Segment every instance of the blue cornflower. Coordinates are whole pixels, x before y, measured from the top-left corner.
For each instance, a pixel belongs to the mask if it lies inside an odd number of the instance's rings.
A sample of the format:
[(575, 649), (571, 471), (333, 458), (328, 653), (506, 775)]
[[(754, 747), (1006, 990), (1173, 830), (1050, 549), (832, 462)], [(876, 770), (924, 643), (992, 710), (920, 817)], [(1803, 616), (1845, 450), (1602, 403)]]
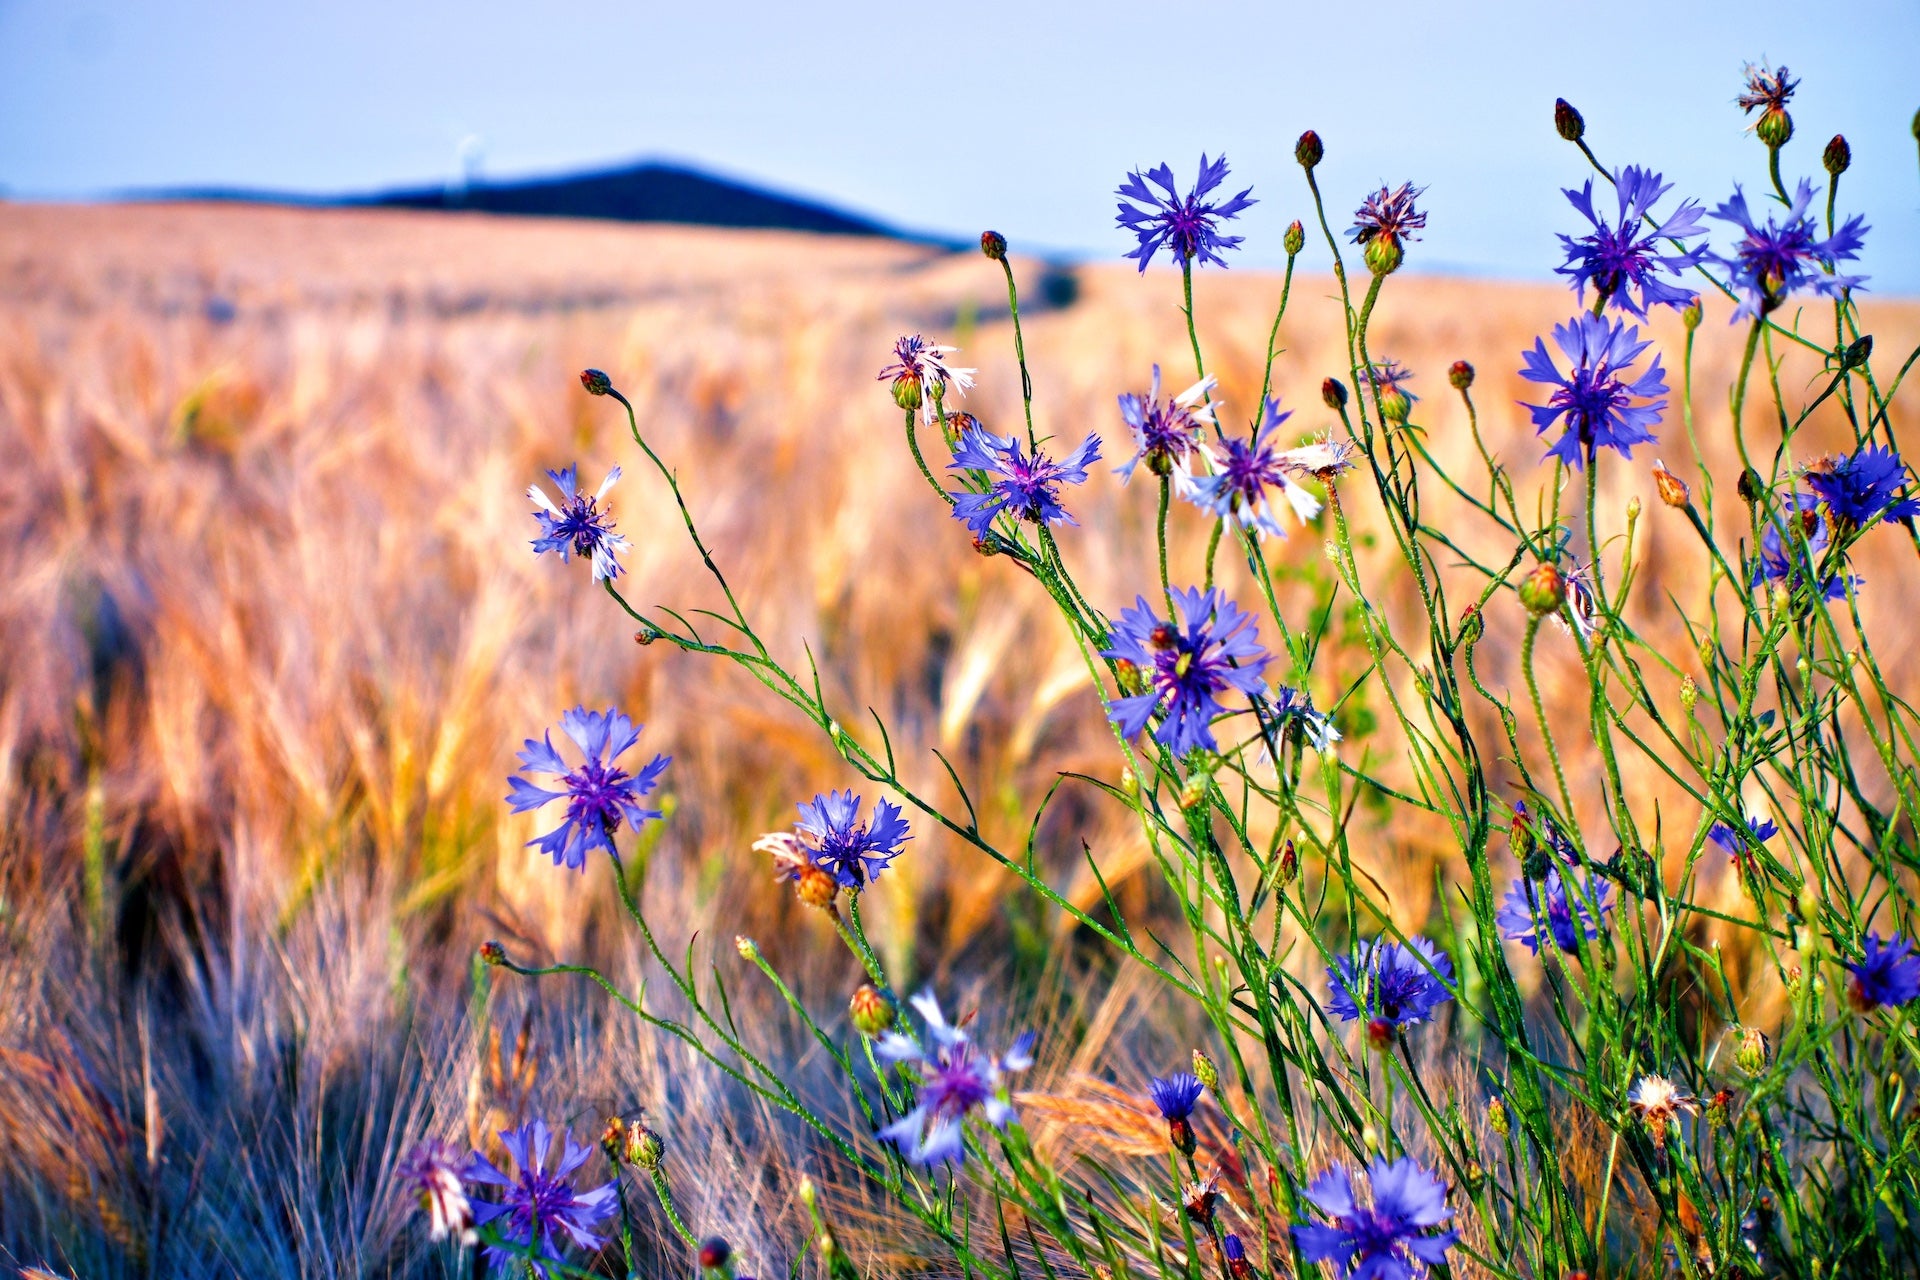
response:
[(909, 1163), (927, 1167), (946, 1162), (964, 1162), (964, 1122), (967, 1115), (978, 1108), (993, 1127), (1002, 1129), (1017, 1116), (1009, 1099), (1008, 1074), (1032, 1067), (1033, 1032), (1024, 1033), (1004, 1056), (994, 1060), (972, 1044), (966, 1032), (947, 1023), (933, 994), (927, 990), (910, 1001), (925, 1019), (925, 1047), (897, 1031), (888, 1031), (875, 1042), (875, 1054), (891, 1063), (917, 1063), (922, 1077), (914, 1109), (878, 1132), (877, 1137), (894, 1145)]
[(1366, 264), (1375, 275), (1385, 275), (1397, 269), (1403, 259), (1404, 241), (1420, 239), (1413, 232), (1426, 227), (1427, 215), (1416, 208), (1415, 201), (1424, 191), (1404, 182), (1397, 188), (1384, 187), (1367, 197), (1355, 215), (1355, 222), (1348, 232), (1351, 239), (1363, 248)]
[(1415, 935), (1404, 944), (1382, 939), (1361, 942), (1351, 957), (1338, 957), (1328, 972), (1330, 986), (1328, 1011), (1345, 1021), (1363, 1020), (1370, 1024), (1370, 1031), (1383, 1037), (1400, 1027), (1425, 1022), (1438, 1006), (1454, 998), (1448, 986), (1455, 975), (1449, 958), (1429, 940)]
[(1902, 495), (1908, 474), (1898, 453), (1892, 450), (1869, 445), (1850, 456), (1841, 457), (1805, 471), (1806, 483), (1826, 503), (1829, 514), (1845, 528), (1859, 528), (1878, 519), (1893, 522), (1920, 515), (1920, 500)]
[(1154, 475), (1169, 476), (1182, 496), (1190, 496), (1194, 486), (1189, 457), (1199, 447), (1205, 427), (1215, 424), (1214, 408), (1206, 400), (1218, 381), (1210, 374), (1169, 400), (1161, 400), (1161, 370), (1157, 363), (1152, 366), (1151, 389), (1145, 397), (1130, 392), (1118, 396), (1119, 409), (1132, 434), (1136, 453), (1116, 471), (1126, 482), (1143, 460)]
[(1309, 693), (1287, 686), (1280, 686), (1263, 708), (1270, 720), (1281, 729), (1296, 723), (1309, 745), (1319, 754), (1328, 754), (1342, 737), (1330, 716), (1317, 710)]
[(1896, 933), (1884, 941), (1878, 934), (1868, 935), (1864, 940), (1862, 960), (1845, 965), (1852, 975), (1848, 992), (1850, 1002), (1858, 1012), (1867, 1012), (1883, 1006), (1903, 1006), (1920, 996), (1920, 956), (1914, 955), (1912, 943), (1902, 934)]
[(565, 789), (557, 791), (545, 789), (517, 774), (509, 777), (510, 793), (506, 799), (515, 813), (538, 809), (559, 798), (567, 801), (565, 820), (559, 827), (527, 843), (551, 857), (555, 864), (583, 870), (587, 851), (598, 847), (614, 854), (613, 835), (624, 821), (637, 829), (647, 821), (661, 817), (660, 811), (641, 807), (638, 799), (652, 790), (671, 758), (658, 754), (638, 774), (630, 775), (614, 761), (637, 743), (640, 728), (619, 711), (591, 712), (579, 706), (563, 715), (560, 727), (584, 753), (583, 764), (570, 770), (551, 742), (550, 729), (541, 740), (526, 739), (519, 756), (521, 771), (559, 775)]
[(976, 541), (984, 541), (995, 516), (1004, 511), (1017, 518), (1043, 524), (1057, 521), (1078, 525), (1057, 499), (1061, 483), (1082, 484), (1087, 479), (1087, 466), (1100, 458), (1100, 438), (1091, 434), (1077, 449), (1056, 463), (1038, 448), (1030, 459), (1015, 437), (999, 437), (975, 425), (964, 432), (948, 469), (985, 471), (998, 476), (987, 493), (955, 492), (952, 516), (966, 523)]
[[(1279, 447), (1278, 430), (1292, 412), (1281, 412), (1277, 398), (1265, 401), (1262, 424), (1250, 439), (1228, 438), (1217, 447), (1201, 444), (1213, 474), (1195, 479), (1189, 499), (1219, 519), (1237, 519), (1244, 527), (1281, 537), (1288, 535), (1269, 504), (1268, 490), (1278, 489), (1303, 523), (1318, 514), (1321, 505), (1314, 495), (1292, 479), (1292, 473), (1309, 474), (1306, 455), (1312, 448), (1287, 450)], [(1345, 453), (1340, 454), (1339, 466), (1345, 466)], [(1322, 446), (1315, 455), (1327, 452)]]
[(1522, 942), (1536, 955), (1544, 941), (1551, 941), (1565, 953), (1576, 953), (1581, 932), (1589, 939), (1597, 937), (1607, 912), (1611, 909), (1609, 883), (1591, 877), (1584, 888), (1569, 887), (1560, 870), (1552, 870), (1542, 882), (1517, 878), (1495, 916), (1507, 938)]
[[(1815, 512), (1821, 500), (1812, 494), (1790, 494), (1792, 504), (1785, 517), (1772, 519), (1762, 534), (1760, 553), (1754, 565), (1750, 586), (1757, 588), (1768, 582), (1782, 584), (1790, 593), (1804, 582), (1798, 545), (1789, 553), (1788, 534), (1793, 533), (1795, 543), (1803, 543), (1806, 561), (1818, 568), (1830, 541), (1829, 527)], [(1845, 599), (1849, 582), (1857, 588), (1865, 581), (1857, 575), (1831, 574), (1820, 586), (1825, 600)]]
[(1139, 244), (1123, 256), (1137, 259), (1142, 272), (1163, 245), (1185, 266), (1197, 260), (1227, 267), (1218, 251), (1239, 247), (1244, 237), (1219, 235), (1217, 228), (1219, 221), (1232, 218), (1255, 203), (1248, 188), (1222, 202), (1208, 202), (1206, 198), (1224, 182), (1229, 171), (1225, 155), (1210, 162), (1203, 152), (1194, 189), (1183, 199), (1179, 195), (1171, 168), (1164, 163), (1142, 174), (1134, 170), (1119, 188), (1117, 225), (1134, 232)]
[(1638, 340), (1638, 328), (1586, 312), (1553, 329), (1553, 337), (1570, 362), (1569, 372), (1562, 377), (1540, 338), (1523, 357), (1522, 379), (1557, 386), (1546, 406), (1521, 403), (1530, 410), (1537, 433), (1543, 434), (1564, 416), (1564, 433), (1547, 452), (1578, 471), (1599, 447), (1611, 447), (1630, 458), (1632, 446), (1656, 439), (1647, 428), (1659, 422), (1666, 400), (1647, 401), (1668, 391), (1657, 352), (1647, 372), (1627, 382), (1633, 364), (1651, 343)]
[(1714, 822), (1708, 833), (1707, 839), (1716, 844), (1735, 860), (1751, 867), (1753, 860), (1752, 849), (1777, 835), (1779, 828), (1770, 818), (1748, 816), (1743, 828), (1737, 829), (1724, 822)]
[(1334, 1262), (1344, 1280), (1418, 1280), (1428, 1274), (1428, 1266), (1445, 1263), (1446, 1252), (1459, 1236), (1455, 1230), (1432, 1231), (1453, 1215), (1446, 1203), (1446, 1184), (1408, 1156), (1391, 1162), (1376, 1158), (1367, 1168), (1372, 1203), (1363, 1207), (1355, 1199), (1352, 1173), (1341, 1165), (1328, 1169), (1304, 1189), (1306, 1197), (1331, 1220), (1326, 1223), (1295, 1224), (1292, 1229), (1301, 1256), (1308, 1262)]
[(801, 819), (796, 828), (808, 838), (813, 863), (832, 873), (845, 888), (860, 888), (886, 868), (902, 851), (901, 845), (911, 837), (900, 807), (884, 798), (877, 801), (870, 824), (858, 823), (862, 799), (849, 790), (817, 795), (812, 803), (798, 803)]
[(1165, 1119), (1170, 1122), (1185, 1121), (1190, 1118), (1204, 1088), (1198, 1077), (1190, 1072), (1181, 1071), (1166, 1078), (1153, 1077), (1149, 1085), (1149, 1096)]
[(573, 554), (591, 559), (594, 580), (613, 580), (623, 571), (614, 556), (629, 549), (628, 539), (613, 532), (612, 513), (599, 505), (622, 474), (618, 465), (611, 469), (598, 489), (591, 496), (579, 490), (577, 463), (560, 471), (550, 470), (546, 473), (560, 491), (561, 499), (557, 505), (537, 483), (529, 486), (526, 497), (541, 509), (533, 513), (543, 535), (530, 544), (537, 554), (557, 550), (566, 562)]
[(1591, 177), (1580, 190), (1563, 189), (1568, 201), (1595, 227), (1593, 232), (1577, 239), (1560, 234), (1567, 261), (1555, 271), (1570, 278), (1583, 305), (1589, 283), (1606, 303), (1646, 320), (1648, 308), (1659, 304), (1682, 309), (1694, 298), (1693, 290), (1680, 288), (1659, 278), (1662, 270), (1678, 276), (1698, 265), (1709, 251), (1705, 243), (1673, 255), (1660, 252), (1661, 242), (1682, 240), (1705, 233), (1702, 208), (1692, 200), (1685, 201), (1664, 220), (1648, 226), (1652, 208), (1671, 188), (1657, 172), (1629, 165), (1614, 175), (1619, 214), (1613, 224), (1594, 209)]
[(1759, 318), (1778, 308), (1791, 293), (1801, 290), (1832, 297), (1865, 283), (1867, 276), (1837, 274), (1837, 263), (1858, 257), (1868, 228), (1859, 214), (1849, 219), (1830, 237), (1820, 239), (1817, 224), (1809, 209), (1813, 193), (1812, 183), (1803, 177), (1797, 185), (1793, 204), (1786, 210), (1783, 221), (1770, 212), (1764, 227), (1756, 222), (1738, 185), (1732, 198), (1718, 207), (1711, 216), (1736, 226), (1742, 234), (1730, 255), (1714, 255), (1714, 259), (1730, 272), (1733, 286), (1743, 296), (1731, 319)]
[(1112, 634), (1112, 647), (1101, 655), (1128, 665), (1144, 690), (1108, 702), (1109, 719), (1130, 739), (1142, 732), (1154, 714), (1163, 718), (1154, 738), (1179, 756), (1200, 748), (1217, 749), (1210, 721), (1225, 710), (1217, 696), (1231, 687), (1250, 697), (1263, 690), (1262, 672), (1271, 658), (1258, 644), (1256, 621), (1224, 596), (1219, 589), (1174, 589), (1173, 596), (1184, 627), (1158, 618), (1143, 597), (1137, 597), (1135, 607), (1123, 610)]
[[(550, 1168), (546, 1166), (554, 1134), (541, 1119), (498, 1134), (512, 1160), (514, 1173), (504, 1172), (477, 1150), (465, 1170), (466, 1180), (503, 1188), (500, 1202), (473, 1201), (472, 1208), (478, 1226), (496, 1222), (503, 1241), (533, 1251), (535, 1271), (544, 1278), (550, 1273), (540, 1260), (559, 1261), (561, 1235), (583, 1250), (596, 1251), (608, 1241), (590, 1229), (615, 1211), (617, 1191), (613, 1181), (586, 1192), (577, 1191), (570, 1178), (589, 1160), (594, 1148), (573, 1141), (571, 1133), (563, 1130), (560, 1159)], [(506, 1275), (524, 1265), (522, 1255), (495, 1244), (485, 1250), (490, 1263)]]
[(450, 1143), (429, 1139), (416, 1144), (395, 1168), (395, 1178), (428, 1216), (430, 1239), (436, 1242), (452, 1236), (464, 1247), (476, 1243), (473, 1208), (461, 1176), (470, 1159)]
[(930, 342), (918, 333), (898, 337), (893, 350), (894, 361), (880, 371), (875, 379), (894, 383), (897, 402), (918, 403), (923, 421), (931, 426), (950, 386), (963, 394), (973, 386), (976, 369), (956, 367), (947, 363), (947, 357), (957, 352), (959, 348)]

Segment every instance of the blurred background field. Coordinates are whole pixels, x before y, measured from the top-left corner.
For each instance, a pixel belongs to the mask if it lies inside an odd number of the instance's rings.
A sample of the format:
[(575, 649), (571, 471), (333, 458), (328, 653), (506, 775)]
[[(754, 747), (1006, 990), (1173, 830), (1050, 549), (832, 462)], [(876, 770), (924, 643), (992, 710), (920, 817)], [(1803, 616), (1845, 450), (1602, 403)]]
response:
[[(526, 487), (545, 467), (626, 468), (613, 496), (636, 604), (713, 605), (712, 589), (613, 403), (585, 396), (574, 375), (598, 365), (628, 394), (760, 632), (790, 664), (811, 648), (844, 725), (861, 734), (883, 715), (907, 774), (925, 793), (948, 795), (932, 746), (955, 760), (1000, 848), (1021, 848), (1032, 811), (1062, 769), (1113, 778), (1119, 763), (1083, 667), (1032, 581), (975, 551), (916, 475), (878, 369), (901, 331), (958, 343), (981, 383), (964, 407), (1001, 429), (1019, 417), (1019, 382), (998, 272), (978, 256), (888, 240), (402, 212), (193, 205), (0, 207), (0, 1257), (84, 1276), (432, 1274), (386, 1178), (393, 1155), (423, 1131), (464, 1138), (534, 1102), (592, 1132), (607, 1114), (648, 1109), (697, 1220), (728, 1231), (754, 1256), (783, 1260), (797, 1237), (788, 1201), (805, 1145), (758, 1109), (564, 985), (485, 987), (470, 966), (475, 945), (495, 936), (526, 960), (590, 958), (639, 970), (601, 868), (565, 874), (521, 847), (535, 830), (501, 803), (514, 750), (572, 706), (618, 704), (647, 725), (641, 748), (671, 753), (668, 821), (645, 843), (646, 901), (670, 951), (696, 933), (730, 974), (734, 933), (756, 936), (821, 1015), (834, 1018), (859, 975), (748, 848), (818, 790), (854, 784), (824, 739), (736, 670), (641, 646), (581, 566), (534, 559)], [(981, 1002), (998, 1024), (1013, 992), (1052, 1017), (1033, 1116), (1088, 1101), (1095, 1080), (1131, 1089), (1191, 1047), (1135, 973), (1108, 971), (987, 860), (921, 824), (869, 911), (895, 971)], [(1127, 454), (1114, 395), (1143, 389), (1156, 360), (1176, 388), (1191, 379), (1176, 277), (1117, 264), (1062, 268), (1020, 258), (1039, 430), (1070, 442), (1097, 430), (1115, 464)], [(1561, 287), (1396, 276), (1375, 322), (1374, 349), (1415, 369), (1415, 424), (1457, 473), (1476, 455), (1447, 364), (1471, 360), (1484, 439), (1529, 493), (1541, 451), (1520, 408), (1519, 353), (1569, 310)], [(1692, 531), (1653, 497), (1654, 456), (1696, 482), (1678, 403), (1682, 329), (1664, 314), (1653, 326), (1677, 391), (1659, 446), (1602, 474), (1601, 525), (1617, 533), (1641, 500), (1634, 617), (1683, 670), (1699, 670), (1671, 603), (1702, 609), (1707, 583)], [(1063, 551), (1094, 603), (1113, 613), (1151, 583), (1153, 493), (1100, 469), (1074, 500)], [(1094, 905), (1082, 840), (1119, 896), (1151, 914), (1145, 847), (1115, 808), (1068, 788), (1039, 830), (1039, 856), (1070, 895)], [(1280, 277), (1234, 270), (1197, 279), (1202, 336), (1233, 419), (1251, 414)], [(1335, 285), (1316, 270), (1295, 278), (1274, 382), (1302, 434), (1331, 426), (1318, 384), (1345, 369)], [(1724, 398), (1740, 352), (1725, 299), (1707, 300), (1691, 411), (1728, 540), (1744, 525)], [(1364, 858), (1412, 930), (1427, 926), (1450, 871), (1442, 829), (1367, 819)], [(1394, 778), (1396, 749), (1377, 687), (1340, 697), (1366, 664), (1335, 601), (1333, 656), (1315, 669), (1351, 760)], [(1889, 567), (1914, 549), (1890, 530), (1860, 550), (1868, 630), (1898, 636), (1918, 605)], [(1269, 554), (1289, 568), (1281, 609), (1307, 618), (1325, 579), (1320, 533), (1306, 528)], [(1521, 609), (1492, 605), (1480, 669), (1496, 693), (1517, 686)], [(1920, 343), (1920, 304), (1867, 297), (1862, 307), (1883, 359)], [(1499, 563), (1509, 554), (1458, 500), (1430, 492), (1426, 518)], [(1645, 802), (1683, 834), (1698, 816), (1646, 765)], [(1815, 394), (1818, 363), (1787, 353), (1779, 382), (1790, 406)], [(1203, 527), (1182, 512), (1175, 579), (1197, 576)], [(759, 1036), (785, 1037), (774, 1000), (742, 981)], [(1826, 410), (1794, 448), (1800, 463), (1841, 439)], [(1896, 644), (1883, 658), (1896, 688), (1914, 689), (1920, 657)], [(1407, 603), (1395, 560), (1368, 564), (1386, 600)], [(1576, 670), (1571, 642), (1546, 643), (1549, 678)], [(881, 1229), (864, 1246), (880, 1259), (912, 1248)], [(1920, 404), (1911, 381), (1895, 403), (1896, 436)], [(1678, 679), (1649, 677), (1677, 716)], [(1749, 439), (1779, 439), (1761, 410)]]

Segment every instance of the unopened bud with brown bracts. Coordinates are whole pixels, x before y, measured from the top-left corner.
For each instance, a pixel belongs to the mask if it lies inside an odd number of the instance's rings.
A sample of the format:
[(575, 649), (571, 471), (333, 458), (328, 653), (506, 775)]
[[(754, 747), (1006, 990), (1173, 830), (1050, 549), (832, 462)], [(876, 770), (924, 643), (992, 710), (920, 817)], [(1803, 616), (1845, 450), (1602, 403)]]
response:
[(1850, 147), (1843, 135), (1836, 134), (1829, 142), (1823, 152), (1822, 159), (1823, 166), (1830, 175), (1837, 176), (1843, 173), (1850, 167), (1851, 159)]
[(1557, 133), (1566, 141), (1577, 142), (1584, 137), (1584, 120), (1579, 111), (1563, 98), (1556, 98), (1554, 109), (1554, 122)]
[(579, 376), (582, 385), (589, 394), (597, 396), (606, 396), (614, 389), (609, 376), (601, 370), (589, 368), (582, 371)]
[(1567, 587), (1564, 577), (1552, 562), (1542, 562), (1522, 582), (1518, 590), (1521, 603), (1533, 617), (1539, 618), (1556, 614), (1567, 600)]
[(874, 1038), (892, 1028), (897, 1015), (897, 1007), (887, 995), (871, 984), (863, 984), (853, 993), (849, 1003), (849, 1018), (855, 1028), (865, 1037)]
[(1464, 360), (1456, 360), (1449, 368), (1448, 378), (1451, 386), (1460, 391), (1466, 391), (1472, 386), (1475, 376), (1474, 366)]
[[(1302, 133), (1297, 140), (1295, 154), (1296, 160), (1304, 169), (1313, 170), (1321, 161), (1324, 154), (1323, 144), (1318, 134), (1311, 129)], [(1920, 124), (1916, 125), (1917, 136), (1920, 136)], [(1920, 122), (1920, 116), (1915, 119)]]
[(1338, 378), (1328, 377), (1323, 380), (1321, 391), (1323, 400), (1328, 408), (1337, 412), (1343, 410), (1348, 401), (1348, 390)]
[(1294, 220), (1287, 227), (1283, 236), (1283, 248), (1290, 257), (1298, 254), (1304, 249), (1305, 235), (1304, 229), (1300, 221)]
[(1690, 488), (1681, 478), (1665, 467), (1664, 462), (1656, 459), (1652, 469), (1657, 495), (1664, 504), (1676, 509), (1685, 509), (1691, 502)]
[(981, 232), (980, 241), (981, 250), (987, 258), (997, 261), (1003, 260), (1007, 255), (1008, 243), (1005, 237), (997, 231), (989, 230)]
[(508, 961), (507, 954), (503, 945), (496, 940), (488, 940), (482, 944), (479, 950), (480, 959), (488, 965), (497, 967), (506, 965)]
[(1736, 1045), (1733, 1055), (1733, 1061), (1736, 1068), (1749, 1077), (1757, 1076), (1766, 1070), (1769, 1058), (1770, 1049), (1767, 1036), (1758, 1027), (1740, 1026), (1735, 1029)]

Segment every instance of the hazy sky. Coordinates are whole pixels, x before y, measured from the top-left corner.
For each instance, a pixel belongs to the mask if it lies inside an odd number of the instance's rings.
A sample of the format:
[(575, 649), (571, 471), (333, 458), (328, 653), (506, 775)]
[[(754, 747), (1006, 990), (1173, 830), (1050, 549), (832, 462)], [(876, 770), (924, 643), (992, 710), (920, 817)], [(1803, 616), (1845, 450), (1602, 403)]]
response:
[(1169, 160), (1188, 181), (1201, 150), (1225, 153), (1262, 202), (1245, 217), (1247, 265), (1276, 263), (1284, 223), (1309, 211), (1291, 143), (1303, 127), (1317, 128), (1328, 144), (1322, 179), (1341, 222), (1368, 187), (1409, 179), (1426, 187), (1431, 226), (1410, 267), (1538, 277), (1559, 261), (1553, 233), (1575, 225), (1557, 190), (1584, 177), (1583, 161), (1550, 127), (1556, 94), (1580, 106), (1603, 161), (1652, 165), (1712, 207), (1739, 181), (1765, 188), (1764, 152), (1733, 105), (1744, 61), (1772, 57), (1803, 78), (1784, 168), (1820, 179), (1819, 150), (1836, 130), (1850, 139), (1856, 163), (1841, 184), (1841, 208), (1869, 216), (1866, 268), (1879, 291), (1920, 295), (1920, 165), (1909, 126), (1920, 99), (1920, 0), (1849, 0), (1843, 25), (1829, 3), (1558, 3), (1237, 5), (1002, 3), (599, 3), (163, 0), (0, 0), (0, 185), (16, 197), (94, 195), (125, 187), (219, 183), (326, 192), (446, 179), (467, 155), (485, 176), (508, 177), (639, 157), (673, 157), (835, 203), (910, 228), (965, 235), (993, 225), (1019, 243), (1105, 256), (1123, 250), (1110, 193), (1128, 168)]

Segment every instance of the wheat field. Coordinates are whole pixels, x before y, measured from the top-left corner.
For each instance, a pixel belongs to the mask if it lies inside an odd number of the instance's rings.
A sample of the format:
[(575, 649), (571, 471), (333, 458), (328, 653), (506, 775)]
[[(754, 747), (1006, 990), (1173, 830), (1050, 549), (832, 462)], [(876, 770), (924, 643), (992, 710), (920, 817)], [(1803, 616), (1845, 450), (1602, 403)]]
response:
[[(1120, 768), (1083, 664), (1031, 579), (981, 555), (924, 489), (877, 371), (901, 331), (957, 343), (980, 383), (964, 406), (994, 427), (1019, 417), (1019, 381), (999, 271), (976, 255), (866, 239), (379, 211), (0, 204), (0, 1052), (0, 1260), (64, 1275), (437, 1275), (387, 1179), (394, 1155), (423, 1132), (471, 1138), (533, 1106), (594, 1132), (607, 1114), (648, 1110), (695, 1215), (777, 1270), (801, 1235), (790, 1200), (796, 1171), (822, 1173), (790, 1127), (565, 986), (488, 985), (470, 957), (490, 937), (532, 960), (584, 957), (641, 970), (599, 866), (574, 876), (521, 847), (535, 829), (501, 802), (514, 750), (572, 706), (618, 704), (646, 725), (642, 749), (671, 753), (666, 821), (645, 851), (648, 913), (722, 965), (736, 933), (754, 935), (813, 1007), (836, 1017), (859, 972), (748, 849), (817, 791), (853, 784), (828, 741), (735, 670), (635, 641), (581, 566), (535, 559), (526, 486), (547, 467), (626, 468), (613, 497), (636, 603), (710, 608), (715, 592), (611, 405), (580, 390), (578, 369), (599, 366), (629, 395), (761, 635), (791, 664), (812, 653), (845, 725), (884, 717), (908, 778), (943, 795), (938, 746), (967, 777), (989, 839), (1017, 848), (1035, 807), (1062, 769), (1112, 777)], [(1060, 921), (1032, 914), (985, 856), (919, 828), (869, 909), (893, 971), (968, 994), (1004, 1023), (1013, 999), (1046, 1013), (1035, 1127), (1097, 1107), (1124, 1148), (1128, 1092), (1155, 1063), (1192, 1045), (1139, 972), (1104, 967)], [(1436, 457), (1464, 471), (1474, 447), (1446, 365), (1471, 360), (1484, 438), (1528, 488), (1541, 448), (1527, 428), (1518, 353), (1571, 309), (1561, 288), (1410, 276), (1390, 282), (1372, 345), (1416, 370), (1417, 421)], [(1175, 278), (1117, 262), (1054, 270), (1062, 305), (1033, 307), (1025, 328), (1041, 434), (1125, 440), (1113, 400), (1162, 363), (1176, 387), (1191, 368)], [(1636, 615), (1684, 668), (1689, 647), (1671, 606), (1705, 602), (1691, 530), (1657, 505), (1648, 466), (1690, 457), (1677, 407), (1650, 454), (1604, 474), (1600, 523), (1617, 534), (1638, 497)], [(1114, 612), (1153, 580), (1153, 494), (1099, 470), (1075, 504), (1063, 551), (1093, 603)], [(1117, 893), (1151, 911), (1150, 861), (1123, 810), (1065, 791), (1040, 830), (1040, 855), (1067, 893), (1092, 906), (1083, 839)], [(1256, 401), (1279, 276), (1236, 271), (1198, 277), (1199, 327), (1232, 417)], [(1302, 433), (1329, 427), (1319, 381), (1344, 370), (1337, 292), (1317, 270), (1294, 279), (1274, 382)], [(1692, 417), (1729, 532), (1741, 521), (1724, 393), (1741, 352), (1722, 300), (1699, 329)], [(1431, 830), (1376, 821), (1361, 848), (1411, 930), (1430, 918), (1449, 854)], [(1352, 758), (1392, 777), (1396, 750), (1378, 692), (1362, 689), (1338, 713)], [(1872, 585), (1913, 549), (1889, 534), (1862, 547), (1867, 625), (1892, 634), (1917, 602)], [(1520, 609), (1489, 615), (1481, 669), (1495, 689), (1516, 685)], [(1862, 308), (1883, 353), (1920, 343), (1920, 304), (1867, 297)], [(1320, 535), (1304, 529), (1270, 555), (1290, 568), (1281, 608), (1309, 611)], [(877, 1217), (855, 1220), (876, 1275), (916, 1271), (914, 1246)], [(1426, 517), (1490, 560), (1510, 553), (1443, 492)], [(817, 1066), (762, 992), (754, 1033)], [(1175, 579), (1197, 576), (1204, 526), (1182, 516)], [(1652, 768), (1642, 788), (1672, 827), (1695, 820)], [(1831, 405), (1795, 446), (1800, 462), (1841, 438)], [(1781, 352), (1788, 402), (1808, 396), (1818, 364)], [(1387, 553), (1374, 553), (1383, 599), (1411, 604)], [(1888, 679), (1915, 688), (1920, 655), (1889, 656)], [(1549, 686), (1578, 667), (1570, 643), (1546, 655)], [(1684, 335), (1666, 318), (1653, 329), (1674, 370)], [(1895, 401), (1896, 433), (1920, 405), (1911, 382)], [(1335, 650), (1330, 680), (1365, 665)]]

